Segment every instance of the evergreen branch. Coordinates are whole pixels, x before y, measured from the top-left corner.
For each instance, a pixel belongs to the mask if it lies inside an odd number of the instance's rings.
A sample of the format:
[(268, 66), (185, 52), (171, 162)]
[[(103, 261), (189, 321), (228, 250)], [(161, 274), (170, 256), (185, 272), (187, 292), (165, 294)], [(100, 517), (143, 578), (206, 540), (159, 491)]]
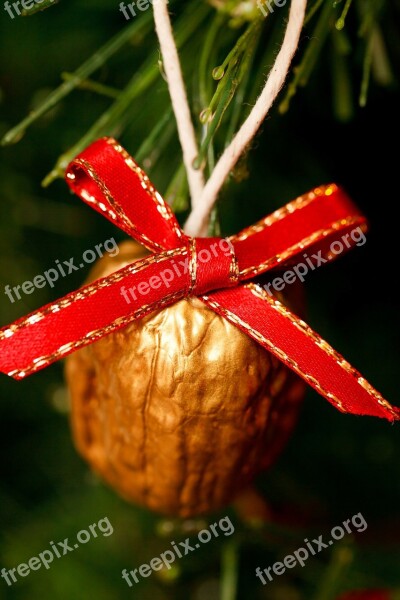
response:
[(50, 93), (46, 100), (19, 123), (5, 134), (0, 143), (2, 145), (6, 145), (18, 142), (24, 135), (28, 127), (41, 117), (81, 84), (86, 79), (95, 71), (105, 64), (105, 62), (123, 47), (132, 37), (150, 24), (151, 20), (151, 15), (144, 15), (142, 18), (137, 20), (115, 36), (96, 52), (76, 70), (70, 80), (63, 83), (60, 86)]
[(39, 5), (35, 3), (31, 8), (23, 8), (23, 9), (21, 13), (22, 16), (30, 16), (37, 13), (37, 12), (41, 12), (57, 4), (58, 4), (59, 0), (41, 0), (41, 2)]
[[(115, 135), (116, 131), (121, 132), (129, 118), (133, 101), (146, 91), (155, 81), (159, 75), (158, 63), (155, 57), (155, 49), (136, 72), (126, 87), (108, 110), (105, 111), (77, 143), (58, 158), (55, 166), (42, 182), (42, 186), (46, 187), (57, 178), (63, 177), (66, 168), (73, 158), (95, 139), (107, 135)], [(208, 12), (208, 7), (201, 3), (197, 6), (197, 10), (186, 11), (177, 24), (176, 31), (176, 42), (178, 47), (182, 47), (190, 38)]]
[(370, 34), (369, 38), (367, 42), (363, 65), (363, 75), (361, 85), (359, 100), (359, 104), (361, 107), (365, 107), (367, 102), (367, 97), (371, 71), (374, 36), (375, 30), (372, 30)]
[(152, 167), (165, 146), (169, 141), (173, 133), (176, 129), (175, 122), (172, 118), (172, 110), (169, 106), (166, 111), (157, 122), (153, 129), (135, 153), (135, 160), (139, 163), (143, 164), (143, 166), (147, 171)]
[(42, 182), (42, 186), (46, 187), (57, 178), (62, 178), (66, 168), (73, 158), (83, 150), (87, 146), (97, 138), (107, 135), (114, 135), (123, 128), (126, 122), (126, 113), (131, 107), (133, 101), (142, 93), (150, 87), (157, 77), (159, 73), (157, 63), (154, 56), (150, 56), (145, 62), (141, 69), (138, 70), (113, 104), (99, 118), (76, 144), (58, 158), (55, 166)]
[[(80, 82), (76, 87), (83, 90), (91, 91), (100, 95), (115, 99), (118, 98), (122, 91), (113, 87), (105, 85), (90, 79), (85, 79)], [(67, 72), (63, 72), (61, 76), (64, 81), (69, 81), (74, 79), (75, 75), (71, 73)]]
[(188, 187), (185, 169), (183, 163), (181, 162), (172, 179), (164, 195), (166, 201), (172, 208), (174, 212), (183, 212), (189, 208)]
[(322, 10), (310, 41), (306, 49), (302, 60), (298, 66), (294, 68), (294, 76), (292, 81), (289, 85), (285, 96), (279, 107), (280, 114), (286, 113), (289, 108), (291, 100), (296, 93), (298, 86), (304, 87), (307, 83), (317, 60), (322, 47), (328, 35), (333, 16), (333, 5), (329, 0), (324, 6)]
[(349, 10), (353, 0), (346, 0), (345, 5), (341, 14), (335, 25), (338, 30), (342, 30), (343, 29), (345, 25), (345, 21)]

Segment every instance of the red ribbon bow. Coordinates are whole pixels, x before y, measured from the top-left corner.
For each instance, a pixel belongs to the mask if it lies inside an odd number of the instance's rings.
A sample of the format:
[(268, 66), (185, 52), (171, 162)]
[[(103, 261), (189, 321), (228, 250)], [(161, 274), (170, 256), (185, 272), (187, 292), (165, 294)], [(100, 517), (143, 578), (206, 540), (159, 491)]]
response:
[[(318, 188), (292, 202), (250, 227), (224, 240), (219, 238), (190, 238), (184, 234), (169, 207), (154, 188), (146, 175), (121, 146), (114, 139), (104, 138), (93, 143), (68, 166), (66, 178), (73, 191), (84, 201), (154, 253), (56, 301), (0, 330), (0, 371), (18, 379), (22, 379), (74, 351), (146, 315), (192, 294), (197, 295), (210, 308), (243, 331), (291, 368), (342, 412), (384, 417), (391, 421), (400, 419), (400, 410), (393, 407), (334, 350), (285, 306), (259, 285), (245, 281), (283, 264), (294, 265), (301, 259), (300, 254), (307, 250), (315, 264), (336, 258), (331, 249), (332, 243), (357, 227), (366, 228), (365, 218), (340, 188), (333, 185)], [(348, 234), (349, 245), (355, 243)]]

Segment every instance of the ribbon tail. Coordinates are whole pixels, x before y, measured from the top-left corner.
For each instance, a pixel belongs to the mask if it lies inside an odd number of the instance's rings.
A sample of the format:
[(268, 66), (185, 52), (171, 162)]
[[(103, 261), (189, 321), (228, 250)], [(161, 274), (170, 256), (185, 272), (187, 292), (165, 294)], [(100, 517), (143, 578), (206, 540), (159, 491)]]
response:
[(400, 409), (393, 407), (341, 356), (303, 321), (296, 316), (284, 305), (257, 285), (252, 283), (234, 289), (222, 290), (200, 297), (205, 304), (250, 336), (294, 371), (341, 412), (385, 418), (392, 422), (400, 419)]
[[(169, 271), (173, 275), (172, 267), (175, 260), (184, 260), (187, 255), (187, 249), (181, 248), (141, 259), (107, 276), (79, 289), (56, 301), (51, 303), (5, 327), (0, 330), (0, 371), (18, 380), (34, 373), (73, 352), (105, 336), (154, 311), (165, 307), (186, 296), (189, 284), (188, 275), (183, 273), (167, 280), (164, 275)], [(159, 271), (164, 266), (165, 272)]]

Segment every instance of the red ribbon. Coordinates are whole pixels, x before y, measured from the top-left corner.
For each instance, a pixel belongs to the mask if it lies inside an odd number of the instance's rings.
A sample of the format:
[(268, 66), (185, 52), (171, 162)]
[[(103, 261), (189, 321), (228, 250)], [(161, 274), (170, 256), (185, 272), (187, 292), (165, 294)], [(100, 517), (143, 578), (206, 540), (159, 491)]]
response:
[[(306, 250), (314, 263), (335, 258), (330, 248), (333, 241), (341, 239), (356, 227), (366, 230), (366, 219), (337, 185), (320, 187), (290, 203), (252, 226), (229, 238), (190, 238), (184, 234), (169, 207), (154, 188), (144, 172), (114, 139), (104, 138), (93, 143), (69, 165), (66, 175), (67, 182), (79, 197), (147, 248), (153, 253), (24, 317), (0, 330), (0, 371), (18, 379), (22, 379), (74, 351), (150, 313), (190, 295), (196, 295), (210, 308), (236, 326), (285, 363), (342, 412), (383, 417), (393, 421), (400, 418), (400, 410), (391, 406), (372, 386), (323, 340), (285, 306), (256, 283), (245, 281), (278, 267), (297, 264)], [(346, 238), (352, 246), (354, 242), (350, 235)]]

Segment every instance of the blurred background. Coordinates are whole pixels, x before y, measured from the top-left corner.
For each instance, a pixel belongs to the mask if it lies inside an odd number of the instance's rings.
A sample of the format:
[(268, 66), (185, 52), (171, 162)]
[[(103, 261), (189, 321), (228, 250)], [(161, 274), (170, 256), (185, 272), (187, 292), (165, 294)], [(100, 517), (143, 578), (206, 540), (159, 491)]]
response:
[[(50, 541), (61, 541), (107, 516), (115, 529), (112, 536), (93, 539), (85, 546), (10, 586), (0, 580), (0, 598), (13, 600), (66, 599), (209, 600), (333, 600), (346, 590), (381, 588), (390, 590), (392, 600), (400, 594), (399, 427), (377, 419), (342, 415), (309, 388), (295, 433), (275, 466), (257, 479), (257, 487), (274, 512), (272, 523), (252, 523), (239, 518), (233, 509), (192, 522), (165, 519), (121, 500), (92, 474), (73, 448), (68, 421), (68, 397), (63, 378), (63, 364), (58, 363), (20, 383), (0, 376), (0, 442), (1, 446), (0, 537), (1, 568), (11, 569), (47, 548)], [(233, 233), (318, 184), (334, 181), (343, 186), (371, 221), (367, 243), (331, 264), (308, 275), (306, 285), (309, 324), (339, 351), (390, 401), (400, 406), (398, 373), (399, 347), (398, 265), (397, 179), (400, 43), (399, 3), (393, 0), (350, 2), (313, 2), (295, 64), (298, 68), (221, 197), (218, 217), (223, 234)], [(80, 286), (88, 271), (76, 272), (13, 303), (3, 292), (5, 285), (16, 286), (54, 266), (54, 261), (80, 257), (84, 251), (109, 238), (124, 239), (124, 234), (69, 193), (60, 176), (66, 161), (98, 135), (113, 134), (146, 169), (159, 190), (172, 203), (182, 222), (188, 209), (186, 187), (150, 10), (127, 21), (112, 0), (64, 0), (41, 13), (13, 18), (0, 10), (0, 134), (7, 143), (0, 150), (0, 312), (1, 326)], [(208, 105), (224, 117), (218, 130), (196, 118), (207, 170), (248, 111), (275, 56), (287, 17), (287, 6), (265, 19), (251, 2), (191, 1), (170, 3), (194, 115), (200, 116)], [(130, 589), (121, 578), (122, 568), (133, 569), (167, 549), (171, 540), (177, 541), (227, 513), (237, 528), (234, 537), (214, 540), (167, 571), (159, 571)], [(265, 587), (255, 576), (255, 567), (265, 568), (302, 545), (303, 537), (317, 537), (360, 511), (368, 523), (367, 531), (346, 538), (308, 562), (304, 568), (292, 569)], [(87, 73), (47, 110), (49, 93), (100, 49), (98, 70), (90, 60)], [(219, 88), (211, 76), (212, 68), (220, 65), (233, 47), (243, 70), (228, 72)], [(6, 136), (8, 131), (34, 110), (44, 111), (23, 134), (26, 125)], [(104, 50), (104, 44), (115, 35), (115, 50)], [(237, 41), (252, 26), (246, 44)], [(227, 85), (236, 86), (230, 103)]]

